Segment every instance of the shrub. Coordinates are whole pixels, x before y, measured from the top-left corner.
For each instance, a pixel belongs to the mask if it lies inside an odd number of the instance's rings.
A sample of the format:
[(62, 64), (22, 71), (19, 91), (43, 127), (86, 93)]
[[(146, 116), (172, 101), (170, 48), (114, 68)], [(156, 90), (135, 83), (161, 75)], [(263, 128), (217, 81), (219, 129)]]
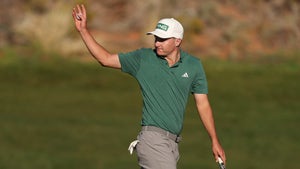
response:
[(71, 14), (71, 10), (65, 4), (61, 2), (56, 2), (51, 10), (41, 13), (33, 11), (34, 12), (29, 12), (25, 13), (22, 21), (14, 25), (14, 28), (17, 34), (28, 44), (41, 47), (45, 52), (52, 52), (71, 53), (75, 51), (82, 43), (78, 40), (73, 39), (71, 35), (71, 30), (74, 30), (72, 22)]

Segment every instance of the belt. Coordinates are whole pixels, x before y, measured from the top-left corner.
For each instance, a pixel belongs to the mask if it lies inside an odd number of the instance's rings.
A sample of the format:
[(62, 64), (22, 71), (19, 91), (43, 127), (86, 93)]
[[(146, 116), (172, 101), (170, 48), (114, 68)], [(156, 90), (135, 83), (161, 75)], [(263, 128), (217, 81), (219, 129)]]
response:
[(162, 134), (166, 136), (170, 139), (177, 143), (179, 143), (181, 141), (181, 137), (178, 135), (174, 135), (176, 134), (170, 133), (170, 132), (160, 128), (153, 126), (142, 126), (142, 131), (152, 131)]

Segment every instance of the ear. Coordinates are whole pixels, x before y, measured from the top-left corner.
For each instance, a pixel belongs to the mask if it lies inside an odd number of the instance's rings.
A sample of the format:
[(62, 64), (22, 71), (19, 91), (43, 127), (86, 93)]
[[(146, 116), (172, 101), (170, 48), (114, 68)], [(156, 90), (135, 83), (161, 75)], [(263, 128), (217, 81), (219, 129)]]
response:
[(182, 39), (175, 39), (175, 43), (176, 47), (179, 47), (181, 45)]

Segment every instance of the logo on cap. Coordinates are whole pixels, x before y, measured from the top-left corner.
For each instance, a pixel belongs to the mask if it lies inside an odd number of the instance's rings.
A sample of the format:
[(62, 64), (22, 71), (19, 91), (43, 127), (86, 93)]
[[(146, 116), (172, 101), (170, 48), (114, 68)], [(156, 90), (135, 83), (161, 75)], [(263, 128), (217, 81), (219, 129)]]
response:
[(162, 23), (158, 23), (156, 27), (158, 29), (160, 29), (164, 31), (167, 31), (169, 27), (168, 25)]

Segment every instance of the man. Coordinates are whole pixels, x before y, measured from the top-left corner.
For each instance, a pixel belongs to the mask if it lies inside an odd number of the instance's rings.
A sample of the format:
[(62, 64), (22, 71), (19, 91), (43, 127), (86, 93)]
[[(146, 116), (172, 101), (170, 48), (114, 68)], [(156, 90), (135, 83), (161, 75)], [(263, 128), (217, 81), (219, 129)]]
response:
[(113, 54), (109, 53), (104, 47), (97, 43), (87, 28), (87, 23), (86, 10), (84, 5), (77, 5), (73, 10), (73, 16), (76, 27), (89, 51), (94, 58), (103, 66), (113, 68), (120, 69), (136, 78), (140, 85), (143, 97), (142, 128), (138, 136), (138, 140), (132, 143), (130, 148), (136, 148), (139, 164), (143, 169), (176, 169), (177, 162), (179, 158), (178, 145), (180, 138), (179, 136), (182, 129), (183, 118), (189, 94), (192, 93), (196, 102), (196, 106), (202, 121), (212, 141), (212, 149), (216, 162), (219, 156), (225, 162), (226, 160), (225, 153), (218, 140), (215, 128), (213, 116), (207, 95), (208, 92), (205, 74), (200, 60), (186, 53), (179, 48), (183, 38), (184, 30), (181, 24), (173, 18), (167, 18), (159, 21), (155, 30), (146, 34), (155, 36), (154, 49), (148, 49), (144, 48), (127, 53)]

